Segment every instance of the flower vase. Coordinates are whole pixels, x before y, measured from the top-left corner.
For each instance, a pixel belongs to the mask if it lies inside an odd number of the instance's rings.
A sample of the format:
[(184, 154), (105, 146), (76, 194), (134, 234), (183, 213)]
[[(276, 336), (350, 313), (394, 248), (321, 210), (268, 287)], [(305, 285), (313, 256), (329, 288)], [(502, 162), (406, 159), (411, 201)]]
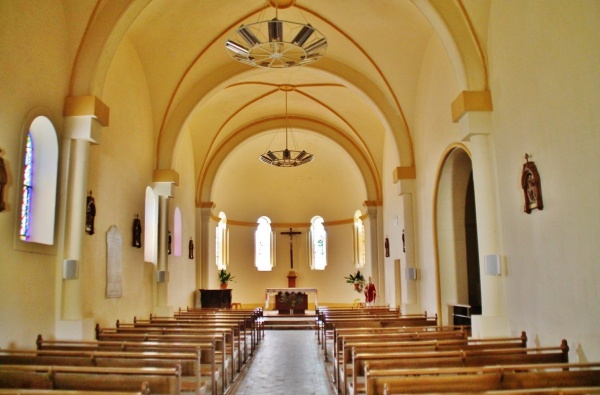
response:
[(228, 288), (228, 284), (226, 283), (222, 283), (220, 286), (221, 289), (226, 289)]

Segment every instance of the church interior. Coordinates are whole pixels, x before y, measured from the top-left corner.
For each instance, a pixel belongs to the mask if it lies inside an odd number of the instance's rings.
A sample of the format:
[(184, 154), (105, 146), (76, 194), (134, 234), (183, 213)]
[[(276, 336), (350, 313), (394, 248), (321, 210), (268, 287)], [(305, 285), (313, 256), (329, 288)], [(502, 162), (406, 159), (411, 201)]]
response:
[[(600, 214), (595, 204), (600, 201), (600, 115), (600, 1), (589, 0), (0, 0), (0, 204), (0, 349), (32, 348), (38, 335), (50, 339), (94, 340), (96, 324), (105, 327), (137, 317), (162, 316), (200, 304), (200, 290), (220, 290), (220, 271), (230, 274), (231, 301), (247, 308), (275, 309), (269, 289), (306, 288), (308, 311), (320, 306), (351, 307), (366, 302), (346, 279), (359, 271), (376, 289), (375, 304), (399, 309), (402, 313), (435, 316), (439, 325), (453, 325), (458, 314), (467, 316), (474, 337), (519, 336), (524, 330), (534, 346), (556, 345), (567, 338), (571, 362), (600, 361)], [(294, 37), (282, 42), (279, 29)]]

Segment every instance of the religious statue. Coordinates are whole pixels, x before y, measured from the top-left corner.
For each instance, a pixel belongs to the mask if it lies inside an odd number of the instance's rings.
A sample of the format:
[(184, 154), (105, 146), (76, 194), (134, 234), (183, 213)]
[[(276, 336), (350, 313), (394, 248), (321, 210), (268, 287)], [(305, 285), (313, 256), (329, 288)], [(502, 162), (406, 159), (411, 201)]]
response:
[(168, 255), (170, 255), (172, 251), (171, 252), (172, 237), (170, 229), (168, 232), (168, 242), (167, 249)]
[(389, 257), (390, 256), (389, 247), (389, 240), (387, 236), (385, 239), (384, 245), (385, 249), (385, 257)]
[[(2, 157), (0, 157), (0, 212), (4, 211), (6, 209), (6, 205), (4, 201), (4, 191), (8, 181), (8, 177), (6, 168), (5, 163)], [(0, 151), (1, 154), (3, 152), (1, 151)]]
[(96, 212), (95, 201), (92, 195), (92, 190), (87, 197), (86, 214), (86, 221), (85, 230), (88, 234), (93, 235), (94, 233), (94, 223)]
[(194, 259), (194, 244), (192, 238), (190, 238), (189, 243), (189, 259)]
[(142, 231), (141, 222), (139, 219), (137, 213), (133, 223), (133, 237), (132, 246), (139, 248), (141, 248), (141, 235)]
[(365, 302), (366, 306), (373, 306), (376, 298), (376, 290), (375, 286), (372, 281), (372, 277), (370, 276), (369, 275), (368, 282), (364, 289), (365, 298)]
[(530, 156), (526, 153), (525, 158), (526, 162), (523, 166), (521, 180), (521, 184), (524, 194), (525, 203), (524, 210), (529, 215), (533, 209), (543, 210), (543, 206), (540, 177), (535, 163), (529, 160)]

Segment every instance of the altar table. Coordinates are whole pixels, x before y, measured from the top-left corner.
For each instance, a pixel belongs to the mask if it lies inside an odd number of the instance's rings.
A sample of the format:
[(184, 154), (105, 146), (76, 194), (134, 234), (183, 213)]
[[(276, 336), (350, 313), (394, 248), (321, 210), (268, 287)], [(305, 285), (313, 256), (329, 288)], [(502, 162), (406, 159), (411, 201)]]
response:
[(283, 292), (283, 293), (287, 292), (306, 293), (314, 293), (315, 295), (314, 304), (315, 302), (315, 307), (318, 307), (318, 293), (316, 288), (299, 288), (293, 287), (295, 288), (266, 288), (265, 293), (265, 308), (269, 308), (270, 294), (276, 294), (279, 292)]

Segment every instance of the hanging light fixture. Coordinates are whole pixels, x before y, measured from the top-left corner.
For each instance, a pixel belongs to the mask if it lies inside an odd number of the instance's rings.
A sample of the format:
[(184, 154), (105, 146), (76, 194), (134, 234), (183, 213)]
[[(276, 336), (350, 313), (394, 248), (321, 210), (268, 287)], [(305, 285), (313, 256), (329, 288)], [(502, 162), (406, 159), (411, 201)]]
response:
[(269, 4), (276, 9), (275, 19), (262, 21), (240, 26), (226, 43), (226, 48), (231, 56), (236, 60), (252, 66), (266, 68), (285, 68), (305, 65), (316, 61), (325, 54), (328, 43), (326, 38), (316, 29), (309, 24), (279, 20), (278, 13), (281, 3), (285, 3), (289, 8), (296, 0), (270, 0)]
[(258, 158), (263, 162), (278, 167), (296, 167), (310, 162), (314, 159), (314, 155), (309, 153), (304, 150), (301, 151), (297, 150), (290, 150), (288, 147), (288, 102), (287, 100), (289, 91), (293, 91), (295, 87), (291, 85), (282, 85), (278, 89), (285, 91), (285, 149), (277, 151), (268, 150)]

